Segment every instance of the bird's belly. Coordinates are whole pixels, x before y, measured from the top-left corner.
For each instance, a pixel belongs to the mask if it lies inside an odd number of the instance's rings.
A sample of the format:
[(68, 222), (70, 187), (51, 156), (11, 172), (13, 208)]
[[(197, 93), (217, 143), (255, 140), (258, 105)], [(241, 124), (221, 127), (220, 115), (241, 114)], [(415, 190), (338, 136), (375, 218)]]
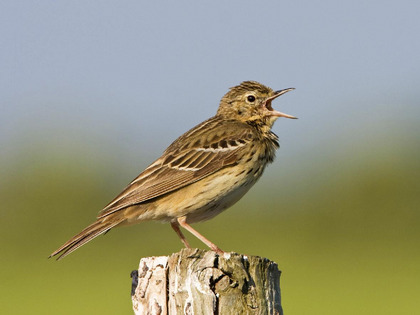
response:
[[(245, 181), (240, 184), (229, 186), (227, 179), (224, 183), (224, 178), (222, 177), (219, 183), (214, 185), (210, 185), (205, 191), (209, 195), (193, 205), (192, 210), (185, 214), (187, 217), (187, 222), (192, 223), (207, 220), (212, 218), (233, 205), (243, 197), (253, 185), (256, 181)], [(223, 187), (222, 192), (219, 190)]]
[(141, 220), (147, 219), (169, 221), (179, 217), (186, 216), (188, 223), (193, 223), (210, 219), (237, 202), (255, 183), (262, 173), (262, 170), (257, 172), (247, 172), (253, 170), (252, 167), (245, 171), (234, 168), (227, 168), (209, 176), (197, 182), (183, 188), (156, 201), (155, 207), (146, 212)]

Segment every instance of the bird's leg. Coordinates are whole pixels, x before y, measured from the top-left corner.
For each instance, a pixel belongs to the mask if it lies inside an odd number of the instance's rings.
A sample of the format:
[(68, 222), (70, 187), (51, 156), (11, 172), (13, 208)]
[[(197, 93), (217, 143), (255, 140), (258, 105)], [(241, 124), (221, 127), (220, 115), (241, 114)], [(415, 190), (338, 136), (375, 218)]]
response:
[(182, 242), (185, 246), (187, 248), (191, 248), (187, 240), (183, 234), (179, 227), (179, 225), (178, 221), (171, 221), (171, 225), (174, 230), (180, 238)]
[[(177, 218), (177, 222), (180, 223), (178, 224), (187, 230), (199, 239), (205, 244), (212, 250), (219, 254), (224, 254), (224, 251), (219, 248), (213, 243), (206, 238), (197, 231), (191, 227), (188, 223), (186, 223), (186, 216)], [(178, 232), (182, 235), (181, 231)], [(180, 229), (177, 226), (178, 230)]]

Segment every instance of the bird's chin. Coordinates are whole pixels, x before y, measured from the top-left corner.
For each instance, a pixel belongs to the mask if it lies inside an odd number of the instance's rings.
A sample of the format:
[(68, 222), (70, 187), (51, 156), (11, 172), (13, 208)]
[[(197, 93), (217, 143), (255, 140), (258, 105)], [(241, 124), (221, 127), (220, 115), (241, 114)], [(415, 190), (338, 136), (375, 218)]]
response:
[(267, 125), (271, 128), (276, 120), (280, 117), (272, 115), (267, 115), (265, 121), (266, 121), (266, 125)]

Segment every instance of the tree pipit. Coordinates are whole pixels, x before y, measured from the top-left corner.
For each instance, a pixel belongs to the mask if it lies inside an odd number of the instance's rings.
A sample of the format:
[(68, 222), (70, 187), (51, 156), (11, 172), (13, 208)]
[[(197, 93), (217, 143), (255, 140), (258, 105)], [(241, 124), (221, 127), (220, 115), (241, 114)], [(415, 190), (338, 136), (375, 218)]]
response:
[(153, 220), (169, 222), (185, 246), (189, 248), (189, 244), (180, 229), (182, 227), (189, 231), (214, 251), (220, 254), (222, 250), (190, 226), (191, 223), (210, 219), (234, 204), (252, 187), (261, 176), (266, 166), (274, 160), (276, 150), (279, 146), (278, 137), (270, 129), (278, 117), (296, 118), (273, 109), (271, 104), (274, 99), (292, 90), (291, 88), (275, 91), (255, 81), (245, 81), (229, 90), (222, 98), (216, 115), (193, 128), (181, 136), (168, 147), (161, 157), (148, 167), (99, 213), (97, 220), (72, 238), (50, 255), (50, 257), (59, 255), (59, 260), (91, 240), (115, 227)]

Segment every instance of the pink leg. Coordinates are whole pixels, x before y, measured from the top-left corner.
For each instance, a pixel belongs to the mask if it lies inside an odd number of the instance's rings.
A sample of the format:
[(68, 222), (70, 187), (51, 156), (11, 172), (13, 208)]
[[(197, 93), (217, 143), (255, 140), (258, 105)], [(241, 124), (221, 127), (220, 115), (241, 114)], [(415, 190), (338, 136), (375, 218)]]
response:
[(212, 250), (219, 254), (223, 254), (224, 252), (213, 243), (206, 238), (197, 231), (191, 227), (187, 222), (186, 224), (186, 218), (185, 216), (177, 219), (178, 222), (180, 226), (181, 226), (187, 230), (199, 239), (205, 244)]
[(187, 248), (191, 248), (189, 244), (179, 227), (179, 223), (176, 221), (172, 221), (171, 224), (172, 227), (177, 234), (180, 238), (182, 242)]

